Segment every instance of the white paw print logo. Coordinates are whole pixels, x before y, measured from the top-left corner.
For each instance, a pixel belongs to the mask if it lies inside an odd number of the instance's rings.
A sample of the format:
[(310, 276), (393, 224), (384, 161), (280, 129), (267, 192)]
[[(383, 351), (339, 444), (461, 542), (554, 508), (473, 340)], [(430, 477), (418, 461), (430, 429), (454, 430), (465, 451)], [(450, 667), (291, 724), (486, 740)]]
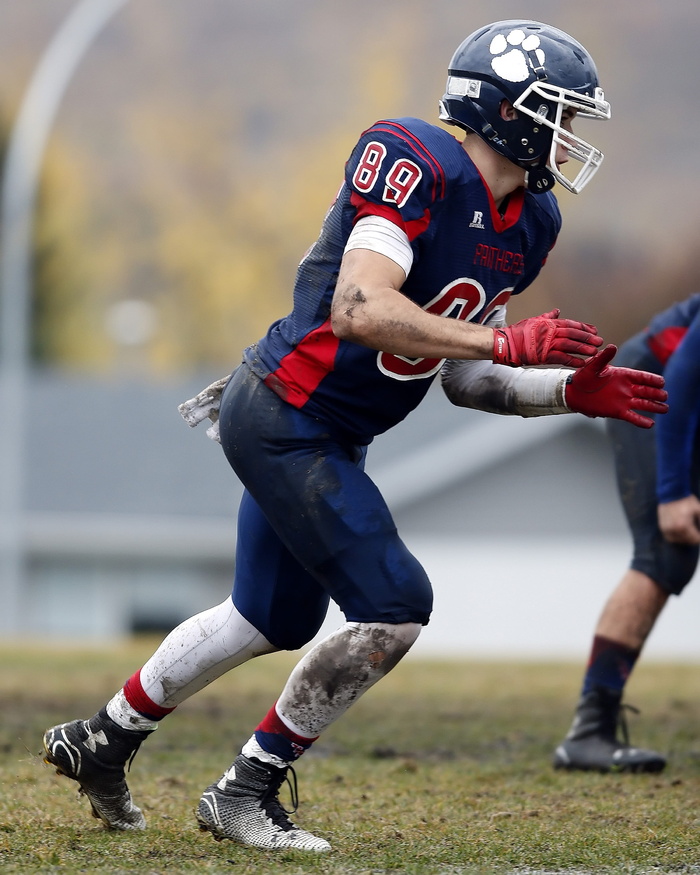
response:
[(545, 58), (545, 53), (540, 47), (540, 38), (534, 34), (526, 35), (521, 29), (514, 29), (506, 36), (499, 34), (492, 39), (490, 46), (490, 51), (493, 56), (491, 63), (492, 68), (497, 75), (510, 82), (524, 82), (531, 73), (531, 67), (528, 63), (528, 57), (526, 53), (534, 52), (540, 64), (544, 66)]

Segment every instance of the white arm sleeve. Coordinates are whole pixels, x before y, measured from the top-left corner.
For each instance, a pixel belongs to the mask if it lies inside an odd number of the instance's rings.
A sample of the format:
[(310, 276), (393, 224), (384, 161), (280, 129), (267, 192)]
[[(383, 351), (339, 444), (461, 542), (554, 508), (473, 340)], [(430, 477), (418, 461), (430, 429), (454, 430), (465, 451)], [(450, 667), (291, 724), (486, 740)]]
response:
[[(484, 360), (447, 360), (442, 368), (441, 377), (443, 390), (452, 404), (498, 414), (530, 417), (571, 412), (565, 401), (565, 386), (573, 370), (568, 368), (515, 368)], [(493, 328), (505, 325), (505, 306), (497, 309), (485, 323)]]
[(351, 232), (345, 247), (345, 252), (357, 248), (372, 250), (388, 257), (401, 267), (407, 277), (413, 263), (413, 253), (408, 237), (405, 232), (389, 220), (375, 216), (366, 216), (358, 221)]
[(443, 388), (449, 400), (456, 405), (494, 413), (527, 417), (566, 413), (571, 412), (565, 401), (565, 385), (572, 370), (565, 368), (515, 368), (482, 360), (448, 360), (443, 367), (441, 374)]

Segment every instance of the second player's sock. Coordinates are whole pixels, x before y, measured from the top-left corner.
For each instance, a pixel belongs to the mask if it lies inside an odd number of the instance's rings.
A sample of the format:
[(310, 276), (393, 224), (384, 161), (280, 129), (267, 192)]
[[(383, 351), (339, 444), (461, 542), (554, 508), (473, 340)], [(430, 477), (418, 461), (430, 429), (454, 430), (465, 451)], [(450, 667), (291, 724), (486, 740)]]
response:
[(594, 639), (586, 672), (584, 679), (582, 691), (584, 695), (592, 689), (601, 686), (618, 692), (622, 692), (640, 653), (640, 649), (632, 649), (618, 642), (596, 635)]

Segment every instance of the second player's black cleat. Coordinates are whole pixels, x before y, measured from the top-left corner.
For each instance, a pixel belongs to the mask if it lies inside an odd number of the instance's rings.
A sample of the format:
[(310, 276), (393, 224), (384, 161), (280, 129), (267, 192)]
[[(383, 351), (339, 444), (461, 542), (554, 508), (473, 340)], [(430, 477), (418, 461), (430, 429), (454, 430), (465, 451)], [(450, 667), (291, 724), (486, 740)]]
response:
[[(561, 744), (556, 748), (553, 763), (554, 767), (560, 769), (608, 772), (659, 772), (666, 766), (666, 760), (662, 755), (654, 751), (631, 746), (623, 713), (624, 706), (621, 701), (621, 693), (598, 686), (582, 696), (579, 702), (571, 729)], [(622, 741), (617, 738), (618, 730), (622, 733)]]
[(146, 824), (142, 811), (133, 803), (125, 778), (125, 767), (133, 758), (140, 745), (150, 732), (123, 729), (112, 720), (104, 708), (89, 720), (77, 720), (49, 728), (44, 735), (44, 761), (56, 768), (56, 772), (78, 782), (81, 793), (89, 799), (94, 817), (101, 819), (105, 826), (114, 830), (141, 830)]

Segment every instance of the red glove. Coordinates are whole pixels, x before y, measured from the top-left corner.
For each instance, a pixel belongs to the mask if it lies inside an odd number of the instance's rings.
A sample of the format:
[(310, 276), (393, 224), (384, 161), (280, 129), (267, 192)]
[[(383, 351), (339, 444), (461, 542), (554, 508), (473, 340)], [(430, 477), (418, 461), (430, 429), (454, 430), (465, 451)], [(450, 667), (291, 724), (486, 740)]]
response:
[(603, 342), (595, 327), (589, 324), (567, 319), (558, 319), (560, 310), (556, 309), (540, 316), (527, 318), (507, 327), (494, 329), (494, 339), (493, 362), (511, 366), (555, 364), (578, 368), (582, 366), (585, 360), (576, 356), (591, 357)]
[(592, 417), (604, 417), (621, 419), (643, 428), (653, 427), (654, 420), (634, 411), (638, 410), (659, 414), (667, 412), (668, 408), (663, 376), (623, 367), (610, 367), (609, 363), (617, 352), (617, 348), (611, 344), (603, 348), (570, 377), (565, 389), (565, 401), (570, 410)]

